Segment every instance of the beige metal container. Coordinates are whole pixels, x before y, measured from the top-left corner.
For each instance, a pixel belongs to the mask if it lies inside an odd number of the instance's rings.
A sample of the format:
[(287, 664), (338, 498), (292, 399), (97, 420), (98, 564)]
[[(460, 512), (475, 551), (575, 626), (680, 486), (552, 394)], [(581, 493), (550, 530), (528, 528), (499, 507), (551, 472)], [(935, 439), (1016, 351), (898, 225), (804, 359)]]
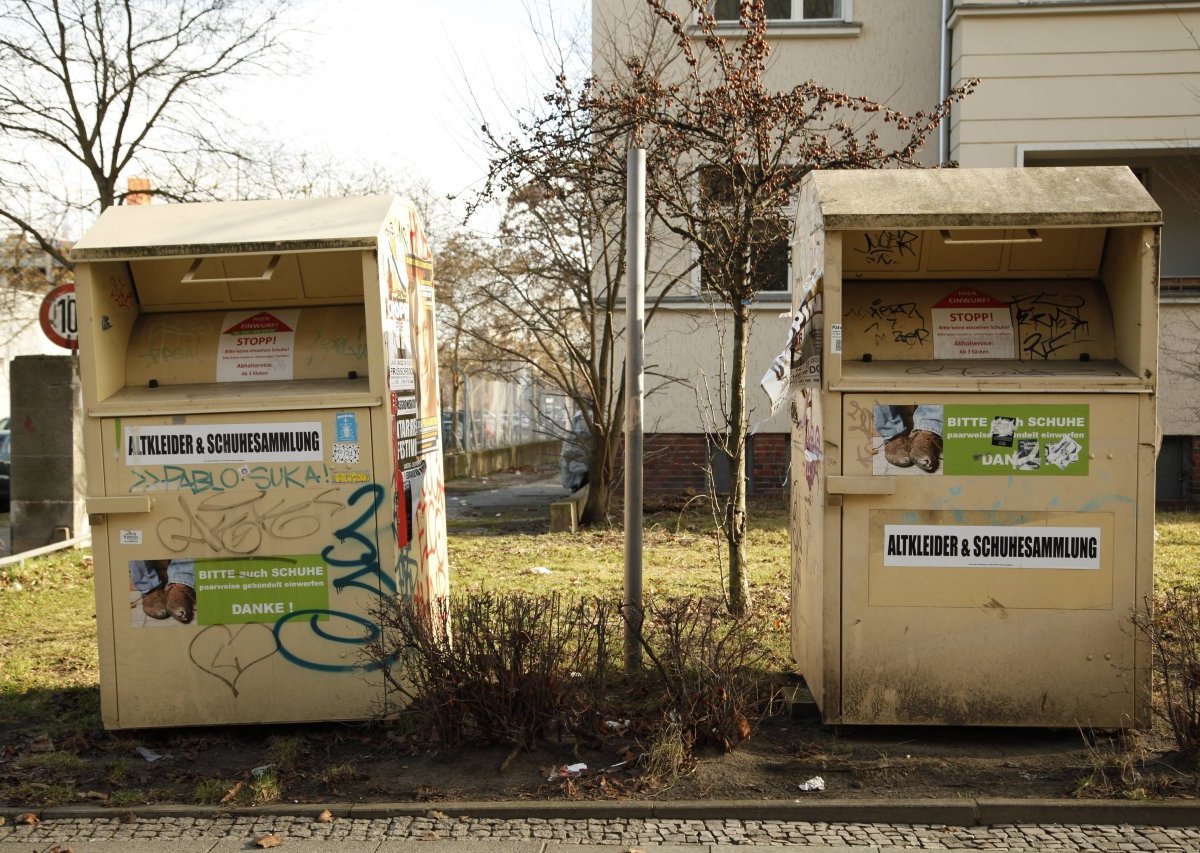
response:
[(364, 653), (378, 631), (375, 610), (399, 594), (429, 602), (449, 592), (430, 252), (413, 209), (389, 197), (111, 208), (75, 247), (90, 522), (93, 529), (103, 722), (108, 728), (362, 719), (384, 707), (383, 677)]
[(1130, 727), (1149, 723), (1150, 657), (1131, 629), (1130, 616), (1152, 589), (1159, 209), (1127, 168), (836, 172), (810, 173), (803, 188), (793, 256), (795, 309), (824, 309), (797, 338), (819, 342), (820, 369), (792, 373), (792, 647), (797, 664), (828, 723)]

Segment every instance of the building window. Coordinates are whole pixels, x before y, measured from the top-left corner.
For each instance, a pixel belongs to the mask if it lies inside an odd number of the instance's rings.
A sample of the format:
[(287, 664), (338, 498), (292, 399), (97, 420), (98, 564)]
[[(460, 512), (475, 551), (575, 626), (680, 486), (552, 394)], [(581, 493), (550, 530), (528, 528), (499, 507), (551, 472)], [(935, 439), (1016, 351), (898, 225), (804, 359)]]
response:
[[(765, 13), (768, 21), (794, 22), (799, 21), (843, 21), (849, 17), (849, 0), (765, 0)], [(715, 0), (712, 4), (712, 12), (717, 21), (723, 23), (735, 23), (739, 21), (739, 0)]]
[[(754, 242), (753, 255), (751, 261), (753, 282), (757, 291), (764, 293), (787, 293), (790, 288), (790, 248), (788, 218), (779, 216), (764, 216), (753, 224), (760, 238)], [(700, 202), (702, 206), (733, 205), (733, 175), (726, 169), (709, 167), (702, 170), (700, 184)], [(700, 266), (700, 288), (702, 292), (712, 292), (711, 282), (714, 271), (729, 260), (729, 252), (714, 251), (712, 257), (702, 259)], [(717, 243), (722, 242), (718, 235), (711, 235), (708, 242)]]

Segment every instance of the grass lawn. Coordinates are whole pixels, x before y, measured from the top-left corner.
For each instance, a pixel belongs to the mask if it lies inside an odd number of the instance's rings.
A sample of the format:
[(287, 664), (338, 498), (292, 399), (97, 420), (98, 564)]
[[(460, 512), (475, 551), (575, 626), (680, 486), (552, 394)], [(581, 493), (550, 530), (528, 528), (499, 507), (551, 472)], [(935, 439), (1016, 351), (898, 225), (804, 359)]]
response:
[(1160, 590), (1173, 588), (1192, 589), (1200, 588), (1200, 513), (1162, 512), (1156, 516), (1155, 567), (1155, 587)]
[(0, 728), (33, 723), (58, 738), (99, 726), (98, 669), (95, 610), (90, 551), (66, 551), (0, 569)]
[[(556, 591), (592, 596), (622, 595), (624, 579), (624, 544), (622, 528), (616, 527), (571, 533), (530, 533), (499, 536), (468, 521), (452, 522), (448, 533), (454, 592), (518, 590), (533, 593)], [(644, 592), (646, 596), (719, 595), (727, 566), (727, 555), (718, 542), (712, 517), (695, 510), (646, 514), (643, 557)], [(789, 550), (786, 503), (779, 501), (752, 506), (749, 546), (750, 582), (754, 593), (769, 597), (787, 593)], [(530, 571), (538, 567), (551, 570), (549, 574)]]

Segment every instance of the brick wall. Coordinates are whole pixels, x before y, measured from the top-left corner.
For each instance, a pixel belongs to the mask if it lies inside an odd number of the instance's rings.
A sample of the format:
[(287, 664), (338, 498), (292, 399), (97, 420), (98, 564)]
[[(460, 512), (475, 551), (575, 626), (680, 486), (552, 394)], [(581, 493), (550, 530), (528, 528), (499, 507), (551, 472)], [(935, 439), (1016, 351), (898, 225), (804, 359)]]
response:
[(789, 448), (789, 435), (785, 433), (767, 433), (753, 436), (753, 466), (752, 471), (753, 495), (761, 497), (783, 496), (788, 492)]
[(669, 497), (688, 494), (703, 493), (706, 489), (704, 469), (707, 456), (707, 442), (704, 435), (690, 434), (646, 433), (644, 439), (643, 487), (645, 494), (658, 497)]
[[(647, 496), (666, 497), (702, 493), (707, 489), (704, 471), (708, 454), (706, 436), (697, 434), (647, 433), (644, 438), (644, 491)], [(759, 497), (781, 496), (788, 491), (787, 482), (789, 436), (784, 433), (767, 433), (753, 436), (751, 444), (752, 458), (748, 460), (752, 494)]]

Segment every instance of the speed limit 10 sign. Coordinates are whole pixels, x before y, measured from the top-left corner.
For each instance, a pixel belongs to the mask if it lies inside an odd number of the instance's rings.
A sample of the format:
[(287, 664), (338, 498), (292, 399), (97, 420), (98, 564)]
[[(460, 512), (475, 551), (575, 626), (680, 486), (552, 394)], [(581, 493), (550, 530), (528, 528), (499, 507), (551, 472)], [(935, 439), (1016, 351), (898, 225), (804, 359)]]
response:
[(66, 283), (55, 288), (46, 296), (41, 305), (39, 316), (41, 328), (50, 341), (61, 347), (74, 350), (78, 348), (78, 329), (75, 287), (74, 283)]

